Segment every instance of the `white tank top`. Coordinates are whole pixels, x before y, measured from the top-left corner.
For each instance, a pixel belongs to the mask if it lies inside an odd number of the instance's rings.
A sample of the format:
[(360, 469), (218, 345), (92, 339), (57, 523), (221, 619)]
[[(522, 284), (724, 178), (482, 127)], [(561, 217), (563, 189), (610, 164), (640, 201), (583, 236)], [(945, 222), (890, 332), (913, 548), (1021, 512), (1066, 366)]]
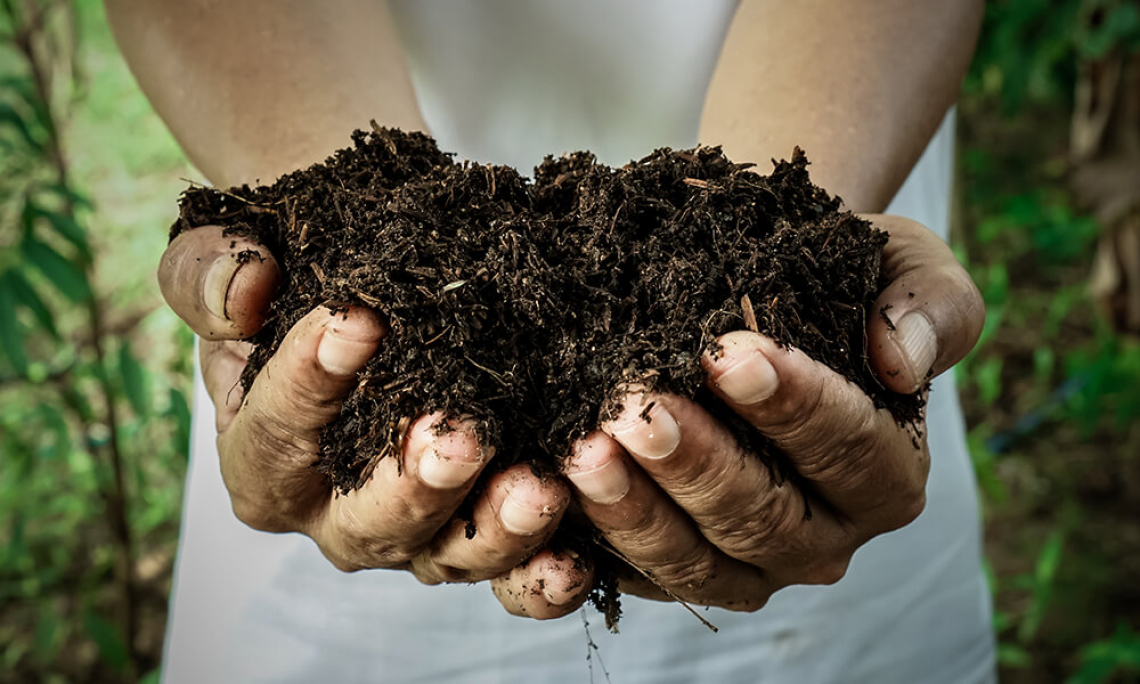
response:
[[(212, 406), (198, 377), (191, 460), (164, 664), (164, 681), (173, 683), (336, 682), (582, 682), (603, 681), (602, 662), (613, 684), (768, 682), (913, 682), (956, 684), (992, 681), (994, 664), (988, 594), (980, 570), (980, 533), (975, 490), (952, 376), (937, 379), (928, 412), (932, 461), (926, 510), (912, 525), (869, 542), (856, 553), (846, 577), (832, 587), (791, 587), (780, 592), (758, 613), (744, 614), (712, 609), (703, 614), (721, 630), (714, 635), (677, 605), (625, 598), (620, 635), (607, 634), (594, 610), (542, 623), (505, 614), (486, 585), (421, 586), (411, 575), (393, 570), (340, 574), (305, 537), (256, 533), (235, 520), (219, 473)], [(609, 0), (486, 0), (475, 2), (400, 0), (391, 3), (424, 117), (443, 148), (473, 160), (510, 164), (526, 172), (547, 154), (588, 148), (609, 164), (621, 164), (661, 146), (693, 147), (706, 89), (736, 4), (731, 0), (633, 2)], [(889, 210), (916, 219), (945, 236), (948, 221), (953, 132), (949, 115)], [(582, 617), (587, 617), (597, 650), (592, 653)]]

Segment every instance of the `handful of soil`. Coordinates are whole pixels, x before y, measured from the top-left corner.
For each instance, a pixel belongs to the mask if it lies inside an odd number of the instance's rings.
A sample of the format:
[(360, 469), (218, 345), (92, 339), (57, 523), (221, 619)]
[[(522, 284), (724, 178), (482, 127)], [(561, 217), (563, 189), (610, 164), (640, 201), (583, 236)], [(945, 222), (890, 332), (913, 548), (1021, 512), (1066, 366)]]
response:
[(474, 415), (497, 454), (489, 469), (527, 461), (539, 474), (555, 472), (572, 443), (616, 409), (606, 398), (620, 383), (633, 381), (696, 399), (732, 426), (742, 441), (777, 471), (791, 476), (780, 454), (704, 389), (699, 357), (726, 331), (749, 328), (801, 349), (844, 375), (903, 423), (919, 420), (922, 400), (883, 389), (866, 361), (866, 316), (880, 289), (880, 262), (887, 235), (839, 207), (840, 201), (811, 184), (801, 150), (764, 177), (728, 160), (718, 148), (663, 149), (621, 168), (609, 168), (584, 151), (543, 161), (530, 183), (510, 167), (457, 164), (423, 134), (374, 127), (352, 134), (354, 146), (266, 187), (186, 190), (170, 238), (197, 225), (216, 224), (268, 246), (283, 268), (283, 285), (263, 329), (250, 339), (255, 347), (241, 381), (247, 389), (294, 323), (321, 303), (360, 304), (381, 312), (391, 329), (337, 418), (323, 433), (317, 469), (344, 493), (364, 484), (378, 459), (397, 456), (402, 423), (426, 411)]

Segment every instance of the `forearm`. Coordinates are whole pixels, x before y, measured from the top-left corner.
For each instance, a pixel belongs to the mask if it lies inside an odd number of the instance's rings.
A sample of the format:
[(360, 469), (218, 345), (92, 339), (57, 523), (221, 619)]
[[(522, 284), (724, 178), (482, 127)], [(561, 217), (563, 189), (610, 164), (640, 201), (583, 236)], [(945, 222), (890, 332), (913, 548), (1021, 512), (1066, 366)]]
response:
[(906, 177), (956, 96), (975, 44), (984, 5), (978, 0), (878, 0), (869, 3), (846, 0), (809, 0), (785, 1), (743, 0), (727, 37), (705, 104), (700, 139), (705, 144), (722, 144), (730, 158), (757, 162), (788, 157), (796, 144), (808, 152), (814, 182), (843, 198), (848, 208), (862, 212), (882, 212)]
[(271, 180), (281, 174), (312, 163), (349, 143), (348, 133), (375, 118), (380, 124), (424, 131), (402, 52), (383, 1), (343, 0), (332, 5), (306, 0), (245, 0), (229, 3), (201, 0), (106, 0), (107, 13), (117, 40), (139, 84), (191, 160), (216, 186)]

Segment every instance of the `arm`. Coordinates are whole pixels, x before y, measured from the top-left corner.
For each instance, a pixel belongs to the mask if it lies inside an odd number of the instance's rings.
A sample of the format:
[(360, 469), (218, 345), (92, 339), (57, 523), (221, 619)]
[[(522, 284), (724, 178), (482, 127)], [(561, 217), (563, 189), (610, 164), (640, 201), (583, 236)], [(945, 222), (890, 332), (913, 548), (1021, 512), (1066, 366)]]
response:
[(401, 50), (384, 2), (349, 0), (331, 5), (303, 0), (244, 0), (232, 4), (212, 0), (106, 0), (107, 13), (117, 41), (140, 86), (190, 158), (215, 185), (226, 186), (257, 180), (269, 181), (281, 174), (320, 160), (348, 142), (348, 133), (374, 119), (385, 125), (412, 130), (425, 130)]
[[(316, 458), (321, 428), (339, 414), (342, 400), (356, 385), (356, 374), (383, 341), (387, 329), (377, 315), (358, 306), (337, 317), (321, 306), (299, 321), (244, 397), (237, 382), (250, 348), (239, 340), (257, 332), (281, 275), (273, 258), (238, 260), (243, 250), (265, 251), (244, 239), (224, 236), (216, 225), (183, 232), (168, 248), (159, 267), (159, 283), (170, 306), (199, 334), (203, 379), (218, 410), (218, 448), (222, 473), (237, 517), (256, 529), (307, 534), (340, 569), (391, 568), (410, 570), (423, 582), (475, 581), (498, 576), (535, 552), (556, 528), (569, 497), (565, 483), (540, 481), (522, 464), (491, 477), (471, 512), (480, 534), (468, 540), (464, 521), (452, 516), (494, 451), (479, 444), (471, 421), (453, 419), (450, 433), (432, 429), (441, 416), (422, 416), (410, 425), (401, 456), (381, 459), (366, 485), (346, 496), (335, 496), (326, 480), (309, 467)], [(399, 45), (382, 2), (347, 0), (330, 5), (304, 0), (244, 0), (232, 4), (207, 0), (108, 0), (107, 9), (117, 39), (138, 81), (191, 159), (219, 186), (264, 180), (320, 160), (349, 142), (349, 132), (371, 119), (409, 129), (424, 129)], [(546, 553), (544, 561), (557, 569), (559, 560)], [(585, 600), (577, 595), (558, 597), (566, 602)]]
[[(565, 468), (582, 509), (614, 548), (653, 581), (629, 572), (620, 585), (624, 592), (739, 610), (759, 610), (774, 591), (792, 584), (829, 584), (841, 579), (855, 550), (875, 536), (910, 523), (923, 510), (930, 457), (923, 430), (918, 438), (842, 377), (798, 351), (785, 349), (760, 334), (739, 330), (720, 337), (721, 352), (703, 358), (710, 388), (727, 406), (783, 450), (808, 485), (778, 483), (756, 455), (745, 456), (729, 431), (692, 400), (631, 389), (623, 414), (577, 444)], [(700, 138), (706, 144), (722, 144), (731, 158), (756, 161), (788, 156), (795, 144), (810, 152), (812, 180), (845, 198), (849, 209), (881, 212), (898, 189), (954, 99), (976, 37), (983, 3), (972, 0), (885, 0), (881, 2), (745, 0), (738, 9), (707, 96)], [(975, 343), (983, 320), (981, 297), (944, 242), (922, 226), (898, 217), (868, 216), (891, 235), (882, 266), (890, 282), (873, 308), (889, 307), (894, 324), (869, 316), (867, 353), (883, 384), (901, 392), (914, 392), (962, 358)], [(532, 575), (525, 567), (494, 583), (509, 611)], [(651, 425), (642, 415), (650, 407)]]
[(885, 0), (871, 3), (817, 0), (770, 2), (744, 0), (737, 11), (707, 95), (699, 138), (706, 144), (721, 144), (730, 158), (760, 162), (788, 156), (796, 144), (808, 151), (814, 182), (845, 199), (847, 207), (858, 212), (882, 212), (904, 180), (956, 97), (976, 42), (984, 3), (979, 0)]

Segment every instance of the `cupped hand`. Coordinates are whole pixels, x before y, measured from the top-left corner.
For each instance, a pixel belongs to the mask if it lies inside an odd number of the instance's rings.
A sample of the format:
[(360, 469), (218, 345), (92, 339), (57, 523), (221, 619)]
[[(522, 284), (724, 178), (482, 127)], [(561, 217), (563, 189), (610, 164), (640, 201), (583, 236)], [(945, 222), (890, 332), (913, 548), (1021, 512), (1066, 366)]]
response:
[[(740, 330), (720, 337), (721, 351), (702, 358), (711, 391), (787, 455), (800, 477), (781, 484), (755, 454), (746, 453), (728, 429), (692, 400), (630, 388), (621, 414), (576, 444), (565, 468), (583, 512), (599, 530), (612, 551), (638, 570), (621, 579), (622, 592), (740, 610), (759, 610), (776, 590), (792, 584), (831, 584), (843, 577), (854, 551), (875, 536), (909, 524), (923, 511), (930, 460), (923, 426), (903, 427), (852, 383), (797, 349), (784, 347), (759, 334)], [(890, 234), (883, 265), (889, 284), (873, 306), (891, 320), (869, 315), (867, 352), (882, 384), (897, 392), (921, 391), (928, 380), (958, 362), (978, 340), (984, 316), (982, 297), (943, 241), (921, 225), (895, 216), (867, 217)], [(533, 569), (523, 567), (496, 581), (501, 599), (519, 595), (519, 588), (536, 582)]]
[[(239, 340), (258, 331), (280, 280), (280, 268), (266, 249), (241, 237), (224, 236), (220, 227), (206, 226), (183, 232), (169, 246), (159, 266), (159, 284), (169, 305), (199, 335), (202, 376), (217, 409), (218, 448), (222, 473), (237, 517), (253, 528), (274, 532), (299, 532), (311, 537), (335, 566), (346, 571), (370, 568), (407, 569), (425, 583), (475, 581), (497, 577), (530, 557), (532, 566), (543, 567), (550, 553), (534, 555), (554, 531), (569, 501), (569, 488), (556, 478), (539, 479), (525, 466), (514, 466), (492, 476), (471, 509), (477, 533), (468, 539), (465, 521), (454, 514), (493, 455), (493, 448), (480, 444), (470, 418), (448, 418), (451, 431), (433, 429), (444, 417), (424, 414), (412, 423), (403, 442), (402, 458), (381, 458), (366, 485), (344, 496), (334, 493), (325, 477), (314, 471), (321, 429), (338, 415), (342, 401), (357, 384), (356, 375), (382, 342), (387, 330), (379, 316), (360, 306), (338, 313), (320, 306), (298, 322), (244, 395), (239, 381), (250, 347)], [(554, 593), (554, 601), (574, 601), (581, 597)]]

